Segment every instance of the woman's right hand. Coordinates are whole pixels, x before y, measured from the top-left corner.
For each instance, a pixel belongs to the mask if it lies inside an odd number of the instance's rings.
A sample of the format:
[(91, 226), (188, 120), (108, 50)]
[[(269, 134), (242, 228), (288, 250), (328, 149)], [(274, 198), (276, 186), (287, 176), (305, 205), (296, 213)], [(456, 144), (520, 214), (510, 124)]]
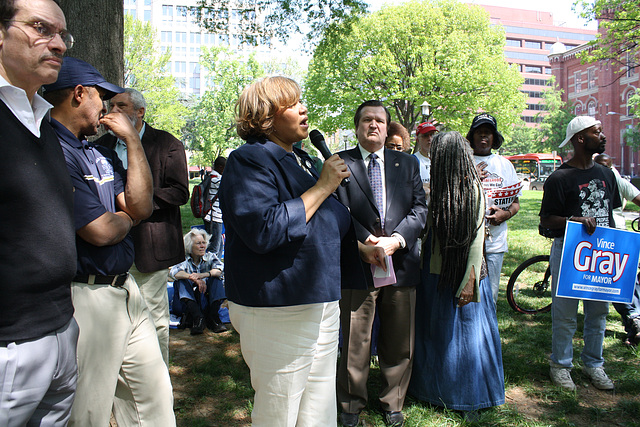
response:
[(324, 162), (322, 170), (317, 184), (326, 188), (330, 193), (334, 192), (343, 180), (351, 175), (343, 159), (341, 159), (336, 153)]

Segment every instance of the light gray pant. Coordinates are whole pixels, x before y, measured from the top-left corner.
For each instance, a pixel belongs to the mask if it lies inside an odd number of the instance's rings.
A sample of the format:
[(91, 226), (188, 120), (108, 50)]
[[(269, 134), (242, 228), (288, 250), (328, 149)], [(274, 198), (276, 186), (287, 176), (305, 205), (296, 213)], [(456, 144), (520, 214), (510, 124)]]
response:
[(73, 317), (66, 325), (56, 331), (37, 339), (17, 342), (0, 342), (0, 426), (7, 427), (30, 426), (65, 426), (69, 419), (77, 382), (76, 348), (78, 337), (78, 326)]

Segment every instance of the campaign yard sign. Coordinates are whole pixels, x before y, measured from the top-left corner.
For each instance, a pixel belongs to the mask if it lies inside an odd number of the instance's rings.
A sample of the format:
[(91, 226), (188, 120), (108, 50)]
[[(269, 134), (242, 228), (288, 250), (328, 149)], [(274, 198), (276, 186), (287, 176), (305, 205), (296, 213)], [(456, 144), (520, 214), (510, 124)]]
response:
[(612, 302), (630, 303), (632, 299), (638, 264), (640, 256), (640, 233), (605, 227), (597, 227), (593, 235), (588, 235), (581, 223), (569, 221), (566, 228), (556, 296), (571, 298)]

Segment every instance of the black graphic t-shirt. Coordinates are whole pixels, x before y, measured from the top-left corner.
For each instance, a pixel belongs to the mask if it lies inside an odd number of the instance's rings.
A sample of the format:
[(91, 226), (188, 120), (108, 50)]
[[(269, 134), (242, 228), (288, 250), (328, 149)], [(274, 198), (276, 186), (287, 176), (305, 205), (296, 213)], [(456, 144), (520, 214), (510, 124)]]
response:
[[(583, 217), (595, 217), (597, 226), (606, 227), (615, 227), (613, 216), (613, 209), (622, 206), (614, 174), (610, 169), (595, 163), (593, 167), (585, 170), (572, 167), (565, 162), (560, 168), (549, 176), (544, 185), (544, 193), (540, 213), (541, 218), (553, 215), (568, 217), (572, 216)], [(559, 230), (561, 236), (565, 230)]]

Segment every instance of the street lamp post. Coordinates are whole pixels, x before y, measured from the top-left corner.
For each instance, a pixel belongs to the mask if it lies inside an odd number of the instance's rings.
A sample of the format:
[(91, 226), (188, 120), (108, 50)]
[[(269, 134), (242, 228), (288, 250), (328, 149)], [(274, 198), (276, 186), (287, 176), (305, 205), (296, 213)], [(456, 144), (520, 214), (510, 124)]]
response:
[(421, 106), (422, 121), (425, 122), (427, 121), (430, 115), (430, 105), (426, 100), (421, 104), (420, 108)]

